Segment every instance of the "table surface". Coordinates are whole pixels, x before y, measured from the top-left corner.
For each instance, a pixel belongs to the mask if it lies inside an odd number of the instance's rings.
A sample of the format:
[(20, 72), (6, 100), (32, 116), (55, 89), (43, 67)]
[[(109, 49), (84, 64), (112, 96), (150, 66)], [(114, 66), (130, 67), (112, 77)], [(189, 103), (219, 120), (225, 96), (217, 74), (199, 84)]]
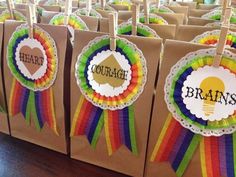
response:
[(32, 144), (0, 133), (0, 177), (128, 177), (125, 175), (121, 174), (102, 168), (92, 165), (75, 160), (71, 159), (67, 156)]

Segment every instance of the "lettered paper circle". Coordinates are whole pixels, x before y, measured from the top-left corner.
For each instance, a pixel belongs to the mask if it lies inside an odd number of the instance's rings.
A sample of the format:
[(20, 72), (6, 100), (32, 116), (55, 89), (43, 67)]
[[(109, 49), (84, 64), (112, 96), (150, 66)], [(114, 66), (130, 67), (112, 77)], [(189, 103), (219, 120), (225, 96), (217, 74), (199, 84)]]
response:
[(131, 77), (132, 71), (131, 73), (131, 68), (127, 60), (124, 55), (122, 55), (118, 52), (107, 50), (100, 53), (99, 53), (95, 56), (93, 58), (90, 62), (87, 73), (89, 82), (93, 89), (94, 90), (101, 95), (108, 97), (112, 97), (117, 96), (122, 93), (126, 90), (130, 83)]
[[(195, 37), (191, 42), (201, 44), (211, 45), (215, 46), (218, 43), (220, 35), (220, 30), (215, 30), (211, 31), (208, 31)], [(236, 33), (231, 31), (229, 32), (228, 32), (226, 40), (226, 47), (236, 48)]]
[[(230, 70), (226, 69), (222, 67), (216, 68), (209, 66), (204, 66), (191, 73), (186, 79), (183, 84), (182, 90), (182, 94), (183, 102), (188, 110), (198, 118), (207, 121), (207, 120), (212, 121), (219, 121), (227, 118), (235, 112), (236, 106), (236, 79), (235, 74), (231, 73)], [(229, 96), (232, 97), (226, 101)]]
[(19, 43), (16, 49), (15, 56), (15, 58), (16, 64), (21, 73), (27, 78), (29, 79), (36, 80), (40, 78), (46, 73), (47, 69), (47, 58), (46, 53), (43, 47), (40, 42), (34, 39), (26, 38)]
[(117, 37), (116, 41), (117, 47), (115, 51), (110, 51), (110, 39), (108, 35), (103, 36), (95, 38), (94, 40), (90, 41), (88, 45), (84, 48), (78, 58), (75, 68), (75, 74), (77, 81), (78, 86), (83, 94), (90, 102), (99, 107), (103, 109), (107, 109), (112, 110), (122, 109), (130, 105), (135, 101), (136, 101), (143, 90), (146, 80), (147, 71), (145, 58), (140, 50), (134, 44), (123, 38)]
[(46, 31), (37, 26), (34, 27), (34, 38), (29, 38), (28, 33), (28, 29), (29, 27), (25, 24), (18, 26), (16, 30), (12, 35), (9, 41), (7, 51), (7, 58), (8, 66), (11, 72), (16, 79), (24, 86), (31, 90), (36, 91), (40, 91), (44, 90), (48, 88), (53, 84), (56, 77), (58, 65), (57, 51), (56, 46), (54, 41)]
[(181, 123), (181, 125), (197, 134), (201, 134), (204, 136), (219, 136), (226, 134), (233, 133), (236, 129), (236, 55), (226, 50), (221, 61), (220, 67), (216, 68), (212, 66), (215, 53), (215, 49), (204, 49), (206, 50), (201, 50), (188, 54), (184, 57), (172, 67), (170, 72), (166, 79), (164, 91), (165, 91), (165, 100), (170, 111), (175, 119)]

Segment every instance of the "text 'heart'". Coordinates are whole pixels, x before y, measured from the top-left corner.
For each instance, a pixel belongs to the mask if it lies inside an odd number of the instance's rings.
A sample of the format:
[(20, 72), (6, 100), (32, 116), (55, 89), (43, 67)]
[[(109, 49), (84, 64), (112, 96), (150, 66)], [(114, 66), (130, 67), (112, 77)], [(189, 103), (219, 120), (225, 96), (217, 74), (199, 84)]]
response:
[(44, 61), (44, 56), (42, 52), (39, 48), (34, 48), (32, 49), (28, 46), (22, 46), (19, 52), (20, 61), (24, 63), (25, 66), (30, 73), (32, 75), (38, 71), (41, 66), (42, 68)]

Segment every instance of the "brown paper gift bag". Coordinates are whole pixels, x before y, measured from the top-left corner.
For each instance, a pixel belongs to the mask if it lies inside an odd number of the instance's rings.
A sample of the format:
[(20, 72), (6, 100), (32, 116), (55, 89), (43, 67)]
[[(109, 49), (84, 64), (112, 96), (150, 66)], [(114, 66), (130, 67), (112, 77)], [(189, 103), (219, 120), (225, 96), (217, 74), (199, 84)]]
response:
[(197, 5), (197, 2), (178, 2), (178, 4), (180, 4), (182, 6), (188, 6), (190, 10), (191, 9), (196, 9)]
[(180, 25), (184, 24), (184, 20), (185, 18), (184, 14), (174, 13), (175, 14), (169, 13), (154, 13), (164, 18), (168, 23), (169, 24), (174, 24), (178, 26), (179, 25)]
[[(144, 177), (153, 177), (157, 176), (162, 177), (175, 177), (176, 175), (171, 167), (169, 163), (166, 162), (162, 163), (150, 162), (151, 154), (152, 154), (158, 138), (163, 127), (167, 117), (169, 113), (166, 103), (164, 99), (164, 86), (166, 78), (169, 73), (172, 66), (176, 64), (180, 59), (190, 52), (192, 52), (201, 49), (209, 48), (208, 46), (193, 44), (185, 42), (171, 40), (167, 40), (165, 44), (164, 49), (164, 53), (162, 63), (160, 67), (160, 72), (156, 91), (156, 95), (153, 109), (149, 139), (147, 155), (145, 173)], [(184, 174), (184, 177), (188, 177), (192, 176), (197, 177), (202, 177), (200, 164), (199, 149), (194, 153), (193, 157)]]
[[(0, 74), (1, 72), (0, 81), (0, 104), (1, 108), (0, 117), (0, 131), (7, 134), (10, 134), (9, 126), (9, 122), (7, 114), (7, 110), (5, 96), (5, 90), (3, 82), (3, 63), (2, 58), (3, 54), (2, 50), (1, 50), (0, 51), (0, 59), (1, 63)], [(4, 27), (3, 23), (0, 23), (0, 49), (1, 49), (2, 49), (3, 43)]]
[[(162, 42), (160, 39), (155, 39), (126, 36), (121, 37), (127, 39), (133, 43), (142, 51), (144, 56), (146, 60), (148, 72), (147, 78), (148, 78), (143, 92), (135, 103), (134, 102), (135, 125), (138, 149), (138, 155), (135, 155), (124, 146), (120, 148), (110, 156), (108, 154), (108, 150), (107, 145), (105, 140), (104, 127), (98, 139), (97, 143), (96, 148), (92, 148), (89, 143), (87, 139), (83, 136), (71, 136), (71, 157), (79, 160), (93, 164), (129, 175), (134, 176), (143, 176), (144, 164), (146, 151), (147, 135), (148, 137), (149, 118), (151, 111), (152, 100), (154, 88), (154, 84), (156, 77), (157, 68), (161, 50)], [(92, 40), (97, 37), (98, 37), (103, 35), (107, 33), (98, 33), (82, 31), (75, 31), (75, 41), (80, 41), (75, 43), (71, 68), (71, 122), (79, 100), (82, 95), (80, 89), (76, 83), (75, 72), (75, 66), (78, 56), (81, 52), (84, 47)], [(145, 109), (142, 108), (145, 104)]]
[(39, 1), (38, 5), (44, 9), (44, 10), (49, 11), (60, 12), (61, 10), (61, 6), (57, 4), (52, 4), (54, 5), (50, 4), (52, 3), (48, 4), (49, 1), (45, 0), (40, 0), (42, 1)]
[[(15, 4), (15, 7), (16, 11), (20, 12), (21, 13), (25, 16), (25, 19), (27, 17), (27, 13), (26, 9), (28, 5), (26, 4)], [(41, 10), (45, 10), (46, 9), (41, 9), (40, 6), (36, 6), (36, 10), (37, 10), (36, 14), (37, 20), (38, 22), (40, 20), (40, 16), (39, 9)]]
[(129, 6), (121, 5), (109, 3), (109, 7), (110, 6), (116, 10), (117, 11), (128, 11), (129, 10)]
[(104, 18), (108, 18), (110, 12), (108, 11), (103, 10), (99, 9), (96, 9), (97, 12)]
[(88, 27), (90, 31), (98, 31), (99, 25), (99, 19), (94, 17), (80, 15), (79, 17), (85, 22)]
[(58, 12), (47, 11), (43, 11), (42, 16), (40, 18), (40, 23), (47, 24), (49, 24), (50, 21), (56, 14), (57, 16)]
[(216, 22), (213, 20), (204, 19), (197, 17), (189, 17), (188, 21), (188, 25), (193, 25), (204, 26), (210, 23)]
[(205, 14), (211, 11), (209, 10), (195, 9), (190, 9), (189, 12), (189, 16), (192, 17), (200, 17)]
[[(144, 24), (146, 25), (154, 30), (157, 34), (159, 36), (165, 41), (167, 39), (174, 39), (176, 31), (176, 25), (164, 25), (148, 24)], [(105, 33), (109, 32), (109, 20), (105, 18), (101, 18), (103, 19), (100, 19), (100, 31), (103, 32), (107, 32)], [(122, 21), (118, 22), (121, 23), (122, 23)]]
[(26, 9), (27, 4), (25, 4), (17, 3), (16, 5), (15, 3), (15, 8), (18, 9)]
[(219, 7), (219, 5), (209, 4), (199, 4), (198, 7), (199, 9), (206, 10), (211, 10), (217, 7)]
[[(68, 121), (69, 114), (68, 105), (69, 101), (65, 99), (69, 97), (69, 91), (68, 87), (69, 83), (68, 74), (70, 69), (70, 65), (71, 49), (68, 44), (68, 35), (67, 28), (62, 26), (54, 26), (38, 24), (36, 25), (47, 32), (52, 38), (55, 42), (57, 49), (58, 69), (56, 75), (55, 80), (52, 86), (48, 88), (53, 95), (51, 98), (51, 101), (53, 100), (54, 104), (51, 102), (51, 109), (55, 108), (54, 109), (55, 116), (53, 120), (56, 124), (53, 131), (46, 122), (40, 131), (36, 129), (35, 115), (32, 110), (25, 112), (31, 113), (28, 125), (27, 122), (22, 113), (20, 112), (9, 118), (10, 120), (11, 134), (12, 136), (35, 144), (57, 151), (65, 154), (68, 153), (67, 145), (67, 139), (69, 131), (69, 119)], [(14, 78), (8, 66), (7, 59), (7, 48), (10, 38), (12, 34), (21, 23), (17, 22), (8, 21), (5, 23), (4, 44), (4, 72), (5, 82), (7, 103), (9, 109), (11, 90)], [(58, 132), (58, 136), (55, 132), (56, 128)], [(47, 117), (43, 116), (44, 120)], [(35, 109), (32, 106), (31, 109)], [(48, 110), (50, 108), (44, 108)], [(13, 102), (17, 100), (13, 100)], [(17, 104), (16, 102), (13, 104)]]
[[(26, 11), (23, 9), (18, 9), (18, 8), (13, 11), (15, 12), (19, 12), (19, 15), (23, 17), (24, 19), (26, 16)], [(7, 8), (0, 8), (0, 14), (2, 14), (2, 12), (7, 11), (8, 11)]]
[(79, 1), (75, 0), (73, 0), (72, 3), (72, 7), (77, 7), (78, 9), (79, 5)]
[(147, 26), (148, 26), (154, 30), (164, 41), (167, 39), (174, 39), (176, 32), (176, 25), (171, 24), (167, 25), (159, 25), (151, 24), (147, 24)]
[(202, 34), (207, 31), (211, 31), (216, 29), (220, 29), (219, 28), (211, 27), (198, 26), (188, 25), (182, 25), (180, 26), (179, 26), (177, 30), (175, 39), (177, 40), (184, 41), (188, 41), (188, 42), (192, 40), (198, 35)]
[(189, 7), (187, 6), (167, 6), (167, 7), (176, 13), (183, 14), (184, 14), (185, 18), (184, 19), (184, 24), (188, 23), (187, 22)]
[[(104, 32), (108, 33), (109, 29), (109, 25), (108, 27), (109, 23), (109, 22), (108, 18), (100, 18), (99, 21), (99, 27), (98, 31), (103, 32)], [(124, 20), (122, 20), (118, 19), (118, 24), (120, 24), (124, 22)]]
[(176, 13), (182, 13), (186, 15), (187, 17), (189, 7), (187, 6), (175, 6), (167, 5), (169, 6), (165, 6), (167, 7)]
[(118, 15), (119, 20), (128, 21), (132, 16), (132, 11), (120, 11), (119, 10)]
[(53, 6), (41, 5), (39, 6), (42, 7), (44, 10), (49, 11), (57, 12), (61, 12), (61, 7), (59, 6), (55, 6), (57, 5)]
[[(173, 14), (169, 13), (154, 13), (164, 18), (168, 23), (169, 24), (179, 25), (184, 24), (185, 20), (185, 17), (183, 13), (182, 14), (178, 13)], [(130, 11), (120, 11), (119, 10), (118, 15), (119, 20), (127, 21), (128, 20), (132, 17), (132, 12)]]
[[(89, 30), (93, 31), (97, 31), (98, 29), (98, 24), (99, 19), (97, 18), (85, 16), (80, 15), (79, 17), (84, 21), (89, 29)], [(50, 20), (56, 15), (59, 13), (55, 12), (44, 11), (41, 17), (41, 23), (48, 24), (49, 24)]]

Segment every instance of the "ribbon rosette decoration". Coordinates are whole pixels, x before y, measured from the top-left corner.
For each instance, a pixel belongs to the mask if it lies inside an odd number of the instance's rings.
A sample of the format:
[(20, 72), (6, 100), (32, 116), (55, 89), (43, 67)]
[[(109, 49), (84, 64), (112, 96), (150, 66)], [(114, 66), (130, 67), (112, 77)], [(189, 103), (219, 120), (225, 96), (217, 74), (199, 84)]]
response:
[[(140, 23), (138, 23), (137, 26), (137, 36), (150, 37), (160, 38), (156, 33), (154, 30), (147, 26)], [(132, 33), (132, 22), (130, 21), (122, 23), (118, 26), (117, 33), (123, 35), (131, 35)]]
[[(0, 22), (5, 22), (6, 20), (10, 20), (11, 18), (11, 16), (8, 10), (4, 10), (0, 15)], [(14, 11), (14, 16), (15, 20), (20, 21), (26, 21), (26, 17), (21, 13), (15, 10)]]
[(236, 128), (236, 65), (236, 55), (226, 50), (225, 51), (221, 60), (220, 66), (216, 68), (212, 66), (213, 61), (215, 54), (215, 49), (205, 49), (188, 54), (175, 64), (167, 77), (164, 90), (165, 92), (165, 101), (170, 112), (165, 123), (151, 158), (151, 161), (163, 162), (165, 161), (169, 162), (176, 173), (178, 177), (183, 175), (195, 151), (200, 143), (200, 154), (203, 177), (233, 177), (236, 173), (236, 136), (235, 132)]
[[(75, 14), (70, 14), (69, 17), (67, 26), (69, 31), (71, 35), (71, 41), (74, 41), (74, 30), (88, 30), (88, 28), (84, 21), (78, 16)], [(64, 21), (65, 17), (64, 13), (60, 13), (56, 15), (50, 20), (49, 24), (54, 25), (64, 25)]]
[(64, 7), (65, 5), (65, 1), (61, 0), (49, 0), (45, 1), (43, 0), (38, 2), (40, 3), (38, 4), (41, 4), (45, 6), (59, 6)]
[(92, 8), (96, 10), (102, 10), (110, 12), (115, 12), (116, 10), (112, 7), (107, 4), (105, 4), (104, 8), (102, 7), (100, 3), (97, 3), (93, 5)]
[[(97, 10), (91, 9), (89, 15), (90, 16), (98, 18), (102, 18), (101, 14), (96, 11)], [(79, 15), (86, 15), (87, 13), (87, 9), (86, 8), (82, 8), (77, 10), (74, 12), (74, 14)]]
[[(218, 21), (214, 21), (216, 22), (208, 23), (204, 26), (209, 27), (221, 27), (222, 26), (222, 22)], [(235, 24), (230, 24), (230, 26), (231, 28), (235, 28)]]
[(130, 11), (131, 6), (131, 2), (128, 0), (110, 0), (109, 2), (110, 4), (119, 5), (127, 6), (129, 9)]
[[(203, 17), (200, 18), (206, 19), (217, 20), (217, 21), (221, 20), (222, 12), (222, 10), (218, 9), (211, 11), (201, 16)], [(232, 11), (232, 14), (230, 20), (231, 23), (234, 24), (236, 23), (236, 15), (234, 11)]]
[[(216, 45), (218, 43), (220, 35), (220, 30), (214, 30), (212, 31), (208, 31), (202, 34), (195, 37), (191, 42), (201, 44), (212, 45)], [(234, 32), (230, 32), (227, 34), (226, 47), (232, 48), (236, 48), (236, 33)]]
[(157, 5), (151, 5), (150, 8), (150, 13), (174, 13), (174, 11), (173, 11), (167, 7), (162, 5), (163, 6), (158, 7)]
[(57, 50), (56, 45), (54, 41), (47, 32), (38, 26), (34, 26), (33, 38), (29, 38), (29, 29), (28, 25), (25, 24), (18, 26), (16, 30), (12, 35), (9, 41), (7, 51), (7, 58), (8, 66), (13, 76), (12, 87), (9, 102), (9, 112), (10, 116), (14, 116), (20, 113), (23, 115), (27, 123), (30, 123), (30, 119), (31, 115), (34, 120), (35, 125), (38, 130), (42, 129), (45, 123), (57, 134), (58, 134), (56, 125), (56, 121), (54, 108), (53, 91), (51, 87), (56, 77), (58, 66)]
[[(152, 24), (167, 25), (168, 25), (168, 22), (163, 18), (162, 17), (152, 13), (150, 14), (149, 15), (149, 23)], [(141, 13), (139, 17), (139, 22), (141, 23), (145, 23), (145, 17), (144, 13)]]
[(81, 97), (74, 116), (72, 125), (71, 136), (85, 135), (93, 148), (95, 148), (103, 126), (105, 126), (106, 139), (109, 156), (123, 144), (131, 151), (135, 154), (137, 154), (137, 150), (134, 120), (134, 111), (133, 104), (142, 92), (146, 81), (146, 76), (147, 72), (145, 59), (142, 53), (136, 46), (136, 45), (123, 38), (117, 37), (116, 40), (116, 51), (110, 51), (110, 39), (108, 35), (95, 38), (84, 48), (78, 58), (76, 65), (76, 74), (77, 83), (82, 93)]

